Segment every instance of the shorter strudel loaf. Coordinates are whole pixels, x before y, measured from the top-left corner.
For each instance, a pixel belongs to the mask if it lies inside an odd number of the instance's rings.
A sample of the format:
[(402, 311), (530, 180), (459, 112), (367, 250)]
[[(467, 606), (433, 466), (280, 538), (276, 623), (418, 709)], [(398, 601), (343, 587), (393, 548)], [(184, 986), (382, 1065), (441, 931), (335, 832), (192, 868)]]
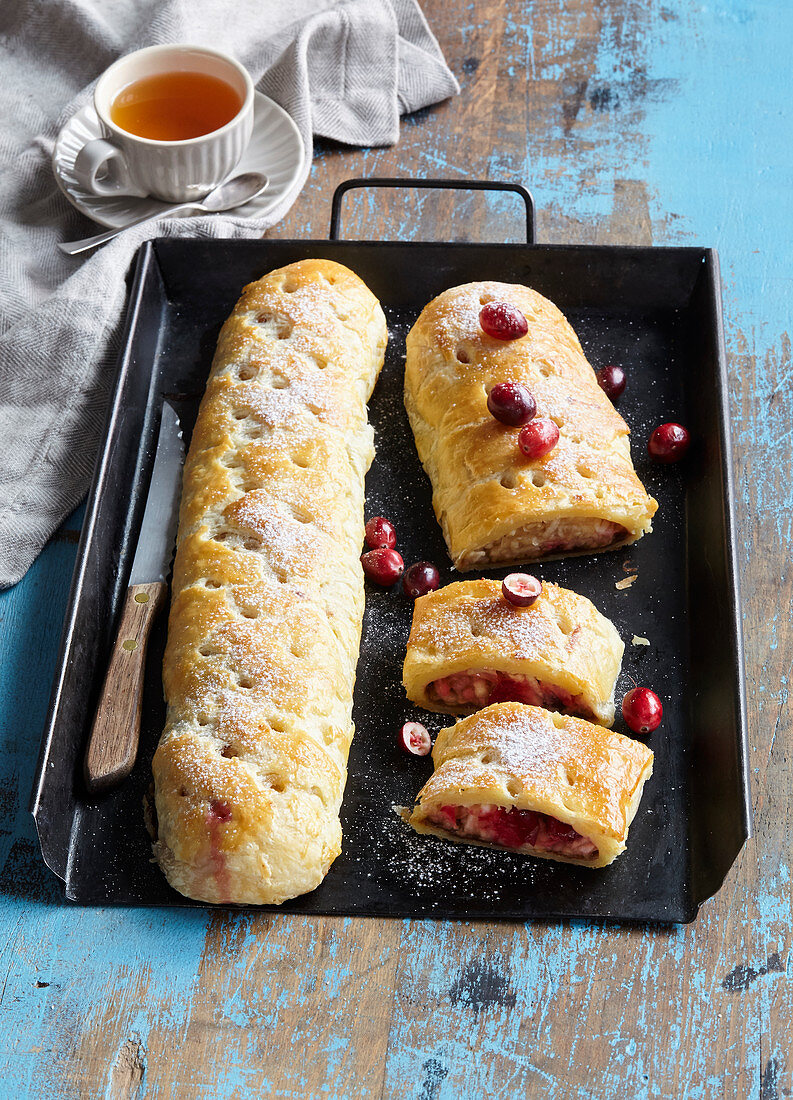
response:
[[(631, 543), (649, 531), (657, 503), (646, 492), (631, 463), (628, 426), (600, 387), (570, 323), (551, 301), (524, 285), (480, 281), (448, 289), (427, 305), (408, 334), (404, 398), (418, 453), (432, 484), (434, 509), (455, 566), (461, 571), (611, 549)], [(519, 383), (529, 389), (536, 403), (536, 417), (554, 422), (559, 431), (559, 442), (544, 457), (527, 458), (518, 447), (519, 428), (500, 423), (488, 410), (488, 394), (495, 385), (504, 382)], [(529, 328), (525, 335), (515, 339), (497, 339), (483, 331), (479, 318), (483, 305), (503, 301), (523, 312)]]

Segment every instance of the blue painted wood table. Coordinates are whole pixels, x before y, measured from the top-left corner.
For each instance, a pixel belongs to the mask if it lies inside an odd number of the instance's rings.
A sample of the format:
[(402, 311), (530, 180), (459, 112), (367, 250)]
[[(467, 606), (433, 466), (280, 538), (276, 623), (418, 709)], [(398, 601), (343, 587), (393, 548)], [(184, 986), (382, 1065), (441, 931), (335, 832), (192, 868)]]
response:
[[(579, 923), (502, 924), (319, 918), (194, 910), (84, 909), (67, 904), (40, 858), (27, 806), (81, 517), (67, 521), (20, 585), (0, 596), (2, 787), (1, 870), (0, 1094), (5, 1097), (376, 1097), (451, 1100), (478, 1096), (755, 1098), (769, 1100), (791, 1095), (791, 815), (789, 807), (791, 631), (791, 441), (793, 378), (788, 334), (793, 158), (790, 65), (793, 5), (783, 0), (426, 0), (424, 7), (463, 88), (462, 97), (405, 120), (397, 148), (359, 152), (321, 143), (305, 192), (277, 235), (324, 237), (330, 196), (338, 180), (360, 174), (474, 177), (526, 182), (536, 193), (542, 242), (716, 245), (722, 260), (737, 481), (755, 831), (720, 892), (689, 927), (627, 927)], [(419, 203), (420, 218), (396, 219), (398, 234), (445, 238), (504, 237), (504, 231), (443, 195)], [(362, 194), (347, 207), (351, 236), (385, 236), (383, 206), (371, 209)]]

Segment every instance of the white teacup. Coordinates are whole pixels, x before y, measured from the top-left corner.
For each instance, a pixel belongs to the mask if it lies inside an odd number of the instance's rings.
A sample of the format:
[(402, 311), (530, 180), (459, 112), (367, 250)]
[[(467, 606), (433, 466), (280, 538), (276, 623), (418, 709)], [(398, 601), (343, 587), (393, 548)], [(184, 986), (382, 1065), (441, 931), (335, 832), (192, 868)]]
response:
[[(252, 134), (253, 124), (254, 87), (246, 69), (230, 56), (208, 48), (185, 45), (160, 45), (142, 49), (119, 59), (99, 78), (94, 94), (94, 106), (105, 136), (88, 142), (75, 158), (74, 173), (81, 185), (94, 194), (152, 196), (171, 202), (186, 202), (200, 199), (225, 179), (239, 162)], [(233, 88), (243, 103), (237, 114), (221, 127), (199, 136), (181, 140), (157, 140), (136, 135), (116, 125), (111, 118), (111, 108), (118, 94), (130, 85), (145, 78), (173, 72), (195, 72), (220, 79)]]

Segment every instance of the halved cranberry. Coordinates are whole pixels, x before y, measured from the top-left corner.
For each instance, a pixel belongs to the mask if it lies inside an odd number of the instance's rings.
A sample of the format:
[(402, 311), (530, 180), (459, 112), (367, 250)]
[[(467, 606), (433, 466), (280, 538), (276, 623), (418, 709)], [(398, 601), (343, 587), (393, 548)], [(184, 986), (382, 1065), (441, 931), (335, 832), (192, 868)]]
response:
[(653, 731), (660, 725), (663, 714), (663, 707), (660, 699), (657, 694), (647, 687), (636, 687), (625, 695), (622, 702), (622, 712), (624, 720), (631, 730), (636, 733), (645, 734)]
[(690, 442), (690, 435), (686, 428), (676, 422), (668, 422), (657, 427), (653, 432), (648, 442), (648, 452), (657, 462), (670, 463), (680, 460), (688, 449)]
[(397, 540), (395, 526), (386, 518), (379, 515), (370, 519), (365, 525), (365, 540), (370, 549), (389, 548), (395, 548)]
[(499, 340), (512, 340), (525, 336), (528, 331), (528, 323), (524, 314), (515, 306), (503, 301), (496, 301), (485, 304), (479, 313), (479, 321), (483, 330), (487, 335)]
[(522, 428), (519, 434), (518, 443), (521, 450), (527, 457), (534, 459), (543, 457), (557, 446), (560, 435), (559, 429), (555, 422), (546, 418), (535, 418)]
[(397, 551), (389, 548), (379, 548), (368, 551), (361, 555), (361, 561), (366, 578), (382, 586), (392, 586), (402, 574), (404, 567), (403, 559)]
[(534, 576), (523, 573), (514, 573), (509, 575), (502, 580), (502, 594), (507, 601), (515, 606), (525, 607), (534, 603), (541, 593), (543, 584)]
[(403, 750), (413, 755), (424, 756), (430, 752), (431, 742), (429, 731), (421, 723), (409, 721), (403, 724), (399, 733), (399, 743)]
[(210, 800), (210, 816), (220, 821), (225, 822), (231, 819), (232, 815), (232, 811), (228, 804), (220, 800)]
[(493, 417), (502, 423), (514, 427), (520, 426), (529, 422), (536, 415), (536, 402), (530, 390), (525, 385), (515, 382), (501, 382), (493, 386), (487, 397), (487, 407)]
[(413, 564), (405, 571), (402, 582), (403, 590), (408, 597), (414, 600), (423, 595), (438, 588), (440, 581), (439, 571), (432, 562), (422, 561)]
[(626, 378), (624, 370), (619, 366), (611, 364), (605, 366), (596, 372), (596, 376), (598, 383), (609, 398), (613, 401), (620, 397), (625, 390), (626, 382)]

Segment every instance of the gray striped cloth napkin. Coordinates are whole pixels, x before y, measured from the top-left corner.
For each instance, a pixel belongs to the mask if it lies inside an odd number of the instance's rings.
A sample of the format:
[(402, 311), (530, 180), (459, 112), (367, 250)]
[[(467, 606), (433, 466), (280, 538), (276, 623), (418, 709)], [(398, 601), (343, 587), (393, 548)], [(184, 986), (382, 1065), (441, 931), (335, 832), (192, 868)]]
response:
[[(415, 0), (235, 0), (234, 5), (210, 0), (47, 0), (18, 0), (0, 6), (0, 40), (4, 44), (0, 90), (0, 424), (0, 589), (18, 582), (53, 531), (86, 494), (118, 351), (127, 270), (138, 244), (151, 236), (258, 236), (287, 213), (303, 185), (311, 166), (312, 134), (355, 145), (387, 145), (398, 141), (400, 115), (442, 100), (460, 91)], [(91, 99), (93, 82), (117, 56), (160, 41), (209, 45), (235, 55), (250, 71), (258, 89), (280, 103), (297, 122), (307, 151), (305, 170), (291, 192), (262, 220), (252, 221), (230, 217), (161, 222), (129, 231), (86, 258), (66, 258), (55, 243), (91, 234), (93, 224), (72, 208), (57, 187), (49, 162), (60, 126)]]

